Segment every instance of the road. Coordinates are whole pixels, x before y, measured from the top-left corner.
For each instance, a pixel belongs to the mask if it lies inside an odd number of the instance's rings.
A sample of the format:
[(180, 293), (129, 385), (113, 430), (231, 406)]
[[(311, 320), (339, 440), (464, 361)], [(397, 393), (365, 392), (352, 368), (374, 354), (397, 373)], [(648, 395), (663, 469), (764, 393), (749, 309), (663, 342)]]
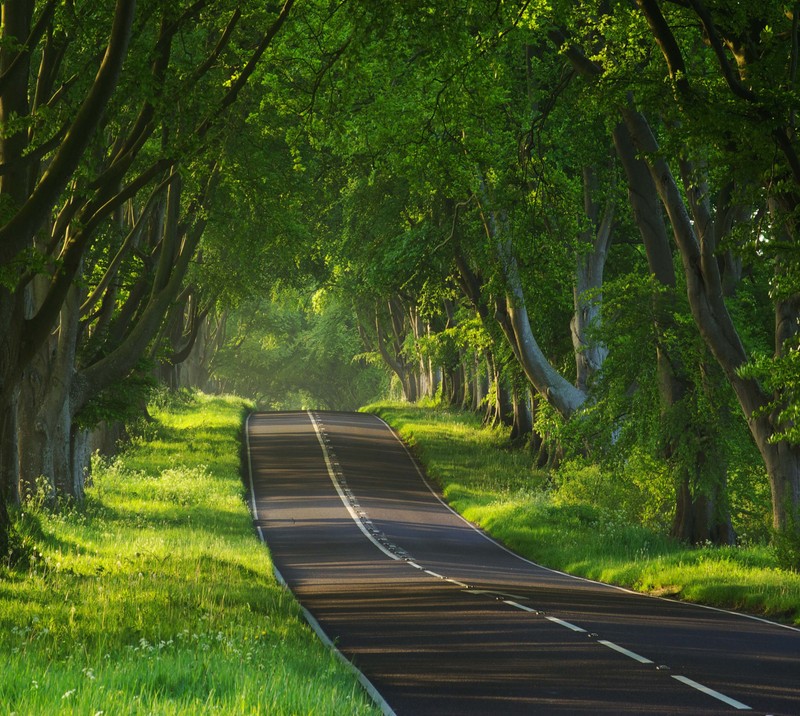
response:
[(383, 421), (372, 415), (328, 412), (255, 413), (248, 421), (251, 504), (256, 528), (270, 549), (275, 566), (310, 615), (345, 656), (356, 665), (385, 700), (385, 712), (401, 715), (448, 714), (729, 714), (738, 711), (766, 714), (800, 715), (800, 631), (748, 617), (637, 594), (549, 570), (513, 554), (449, 510), (431, 488), (404, 446)]

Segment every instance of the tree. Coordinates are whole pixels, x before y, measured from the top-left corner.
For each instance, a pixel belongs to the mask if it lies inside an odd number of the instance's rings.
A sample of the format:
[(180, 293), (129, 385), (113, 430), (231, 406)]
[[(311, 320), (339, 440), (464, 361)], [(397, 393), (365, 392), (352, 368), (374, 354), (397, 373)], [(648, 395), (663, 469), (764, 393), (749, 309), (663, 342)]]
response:
[[(786, 249), (796, 241), (796, 215), (800, 166), (791, 129), (796, 103), (797, 17), (786, 17), (781, 8), (764, 5), (729, 14), (719, 7), (713, 14), (700, 2), (692, 2), (686, 14), (708, 44), (716, 69), (710, 81), (701, 78), (663, 13), (654, 3), (640, 2), (640, 8), (663, 55), (675, 89), (674, 111), (688, 120), (690, 129), (701, 140), (676, 159), (685, 196), (665, 159), (656, 156), (660, 144), (644, 115), (633, 108), (624, 108), (623, 117), (640, 151), (644, 153), (673, 229), (674, 237), (682, 258), (690, 305), (698, 328), (734, 390), (769, 473), (773, 498), (773, 523), (776, 530), (800, 535), (800, 450), (780, 436), (781, 424), (772, 406), (785, 404), (782, 394), (769, 394), (758, 381), (741, 373), (750, 357), (727, 305), (717, 253), (721, 242), (719, 215), (728, 208), (712, 190), (708, 168), (697, 157), (707, 135), (718, 139), (724, 152), (714, 158), (728, 175), (727, 180), (741, 185), (754, 179), (761, 182), (770, 220), (766, 241), (776, 277), (784, 274), (788, 259)], [(791, 348), (800, 318), (796, 287), (790, 285), (772, 295), (775, 315), (774, 354), (778, 360)], [(698, 129), (695, 104), (687, 95), (696, 90), (717, 110), (711, 128)], [(737, 155), (746, 152), (744, 141), (754, 148), (774, 148), (744, 172)], [(722, 107), (736, 107), (736, 119), (730, 124), (721, 120)], [(784, 99), (767, 100), (779, 86), (787, 91)]]
[[(71, 9), (56, 14), (50, 2), (27, 38), (34, 3), (4, 7), (4, 32), (15, 33), (3, 47), (23, 46), (16, 56), (6, 55), (7, 77), (16, 79), (6, 87), (4, 125), (22, 122), (22, 130), (5, 144), (3, 158), (8, 167), (24, 166), (24, 181), (6, 182), (6, 191), (19, 208), (10, 209), (0, 230), (0, 256), (6, 277), (2, 306), (4, 351), (8, 357), (0, 384), (3, 407), (2, 501), (0, 532), (5, 542), (8, 527), (5, 500), (13, 497), (17, 478), (15, 406), (23, 370), (32, 364), (54, 325), (58, 326), (58, 361), (39, 360), (49, 386), (32, 399), (39, 406), (19, 413), (36, 423), (44, 415), (52, 426), (41, 435), (47, 456), (54, 441), (66, 446), (54, 463), (67, 472), (55, 485), (79, 497), (82, 490), (81, 474), (75, 474), (76, 418), (92, 399), (131, 372), (155, 337), (199, 244), (206, 222), (204, 215), (218, 172), (212, 153), (222, 124), (291, 10), (292, 0), (275, 10), (247, 9), (247, 18), (260, 22), (264, 32), (245, 31), (234, 52), (229, 41), (244, 12), (238, 7), (221, 22), (214, 11), (204, 15), (208, 1), (199, 1), (135, 16), (135, 3), (119, 1), (113, 12), (90, 13), (79, 20), (101, 35), (109, 22), (112, 32), (96, 78), (89, 87), (74, 119), (60, 130), (51, 111), (68, 93), (82, 91), (83, 74), (67, 75), (60, 90), (52, 91), (61, 76), (95, 61), (94, 38), (70, 35)], [(122, 258), (144, 234), (155, 272), (135, 279), (133, 291), (120, 294), (115, 278), (125, 261), (112, 261), (92, 296), (79, 295), (86, 259), (109, 238), (106, 228), (113, 215), (155, 183), (153, 194), (129, 212), (131, 240), (121, 243)], [(175, 116), (168, 111), (169, 102), (178, 95), (198, 112)], [(34, 131), (54, 123), (55, 138), (37, 146), (31, 142)], [(30, 74), (30, 54), (38, 41), (42, 58), (38, 77)], [(80, 337), (89, 338), (88, 363), (76, 367)], [(176, 60), (171, 45), (180, 34), (185, 54)], [(121, 76), (130, 91), (124, 96), (113, 95)], [(124, 60), (144, 74), (119, 74)], [(97, 304), (104, 309), (79, 319), (82, 304), (87, 311)], [(43, 258), (37, 264), (21, 253), (24, 249)], [(129, 54), (129, 39), (137, 20), (134, 50)], [(36, 431), (21, 426), (24, 438), (33, 439)], [(44, 158), (47, 166), (39, 177), (37, 161)], [(11, 197), (22, 186), (27, 195)]]
[[(0, 454), (0, 554), (7, 550), (9, 522), (6, 503), (15, 493), (16, 395), (22, 370), (47, 337), (69, 289), (69, 280), (55, 281), (48, 298), (34, 315), (25, 315), (25, 289), (35, 265), (32, 252), (38, 232), (45, 227), (62, 194), (80, 165), (118, 82), (134, 22), (135, 0), (120, 0), (92, 24), (95, 35), (85, 48), (72, 46), (53, 26), (57, 3), (47, 2), (34, 20), (35, 4), (34, 0), (3, 4), (0, 63), (0, 121), (5, 130), (0, 141), (0, 162), (5, 170), (0, 179), (0, 202), (3, 208), (0, 230), (0, 269), (3, 279), (0, 288)], [(56, 87), (58, 72), (70, 48), (79, 54), (72, 66), (97, 67), (95, 78), (87, 85), (72, 76)], [(64, 97), (76, 85), (79, 98), (73, 118), (64, 112)], [(108, 37), (97, 61), (98, 36)], [(41, 57), (38, 75), (31, 72), (36, 53)], [(49, 120), (52, 113), (61, 114), (61, 122), (39, 121)], [(64, 266), (68, 268), (71, 255), (64, 255)], [(39, 128), (51, 134), (40, 137)], [(47, 158), (46, 168), (42, 171), (43, 159)]]

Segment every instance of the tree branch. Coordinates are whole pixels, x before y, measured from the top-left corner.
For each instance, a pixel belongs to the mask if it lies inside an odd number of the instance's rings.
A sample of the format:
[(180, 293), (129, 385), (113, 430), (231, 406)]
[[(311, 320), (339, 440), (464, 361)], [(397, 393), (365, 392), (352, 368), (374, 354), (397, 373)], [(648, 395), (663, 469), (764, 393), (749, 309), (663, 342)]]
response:
[(198, 127), (195, 134), (202, 138), (220, 117), (225, 110), (236, 101), (239, 93), (245, 85), (255, 70), (261, 58), (286, 20), (295, 1), (296, 0), (286, 0), (277, 18), (268, 29), (261, 41), (254, 51), (249, 60), (241, 72), (233, 81), (228, 91), (219, 104), (213, 116), (205, 119)]
[(725, 49), (715, 24), (708, 11), (700, 0), (689, 0), (690, 5), (700, 20), (707, 38), (717, 59), (724, 78), (734, 95), (753, 103), (758, 103), (757, 95), (744, 86), (729, 63)]
[(72, 124), (45, 174), (29, 198), (8, 222), (0, 228), (0, 265), (8, 265), (28, 243), (36, 232), (43, 226), (59, 196), (73, 175), (99, 123), (104, 110), (116, 87), (123, 61), (126, 55), (135, 12), (136, 0), (117, 0), (113, 24), (105, 55), (94, 81)]
[(56, 8), (59, 3), (58, 0), (48, 0), (38, 20), (31, 30), (22, 47), (15, 57), (5, 70), (0, 77), (0, 96), (4, 93), (9, 84), (13, 81), (16, 74), (22, 68), (24, 59), (29, 56), (33, 48), (41, 38), (44, 33), (54, 14)]
[(685, 63), (680, 48), (674, 35), (662, 13), (656, 0), (636, 0), (650, 27), (653, 35), (666, 60), (670, 76), (678, 89), (683, 93), (688, 92), (689, 88), (688, 77)]

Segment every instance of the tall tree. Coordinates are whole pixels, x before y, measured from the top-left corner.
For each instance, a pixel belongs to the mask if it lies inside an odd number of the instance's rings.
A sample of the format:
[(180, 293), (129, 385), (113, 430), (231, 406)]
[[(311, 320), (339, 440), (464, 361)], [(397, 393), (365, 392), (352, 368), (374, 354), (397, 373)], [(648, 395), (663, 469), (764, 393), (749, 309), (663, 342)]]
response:
[[(0, 289), (0, 468), (0, 553), (6, 552), (9, 524), (6, 501), (14, 495), (16, 439), (16, 394), (23, 369), (47, 337), (70, 288), (68, 282), (59, 282), (51, 297), (34, 315), (26, 315), (25, 289), (37, 264), (34, 247), (37, 234), (46, 226), (62, 194), (80, 166), (118, 82), (134, 23), (136, 0), (120, 0), (91, 19), (92, 36), (81, 43), (70, 43), (54, 26), (57, 4), (51, 1), (40, 7), (38, 17), (34, 17), (37, 3), (29, 0), (2, 5), (2, 49), (0, 53), (0, 121), (4, 129), (0, 143), (0, 162), (5, 170), (0, 179), (0, 198), (3, 208), (0, 230), (0, 269), (3, 279)], [(83, 67), (83, 75), (66, 78), (57, 88), (55, 80), (69, 50), (75, 54), (73, 68)], [(63, 99), (72, 89), (77, 94), (75, 115), (66, 114)], [(48, 119), (51, 112), (62, 112), (60, 125), (51, 121), (41, 124), (50, 136), (40, 136), (38, 118)], [(32, 59), (38, 54), (41, 58), (39, 73), (33, 73)], [(79, 80), (96, 68), (94, 79), (88, 84)], [(48, 157), (43, 171), (43, 158)]]
[[(112, 30), (94, 82), (86, 87), (80, 69), (97, 61), (97, 39), (70, 34), (74, 11), (69, 7), (62, 18), (49, 3), (27, 40), (29, 49), (40, 41), (42, 62), (38, 76), (31, 75), (29, 62), (15, 87), (9, 86), (4, 125), (13, 126), (11, 113), (26, 109), (26, 114), (12, 119), (21, 123), (30, 147), (8, 142), (3, 157), (11, 167), (20, 161), (30, 170), (27, 194), (0, 229), (0, 256), (6, 276), (2, 306), (4, 348), (8, 357), (0, 385), (5, 423), (2, 459), (3, 498), (12, 498), (17, 477), (15, 407), (20, 378), (42, 349), (54, 325), (58, 326), (59, 361), (39, 363), (49, 384), (31, 396), (38, 406), (20, 413), (37, 424), (37, 414), (54, 424), (41, 437), (66, 443), (65, 456), (75, 451), (74, 419), (94, 397), (130, 372), (155, 337), (193, 257), (207, 220), (204, 215), (218, 170), (211, 156), (226, 127), (222, 124), (288, 16), (293, 0), (276, 9), (227, 7), (223, 1), (212, 8), (207, 0), (197, 0), (157, 11), (144, 11), (135, 16), (135, 2), (118, 2), (116, 8), (88, 14), (79, 20), (100, 37), (108, 23)], [(81, 279), (90, 253), (109, 238), (108, 222), (142, 191), (149, 192), (155, 184), (155, 192), (132, 211), (131, 239), (119, 248), (125, 254), (145, 234), (144, 248), (150, 251), (154, 273), (150, 282), (145, 274), (132, 293), (120, 294), (113, 277), (123, 264), (117, 260), (91, 296), (81, 296), (75, 282)], [(81, 92), (86, 92), (74, 117), (61, 128), (55, 123), (54, 138), (35, 146), (35, 131), (53, 121), (52, 110)], [(9, 14), (3, 30), (18, 33), (3, 46), (23, 46), (21, 25), (14, 13), (28, 2), (3, 7)], [(56, 483), (79, 496), (82, 483), (71, 469), (75, 461), (62, 455), (56, 461), (68, 476)], [(93, 338), (83, 366), (76, 365), (80, 336)], [(9, 78), (25, 64), (22, 60), (6, 59)], [(175, 114), (168, 109), (178, 96), (188, 112)], [(120, 324), (115, 305), (129, 322), (121, 332), (108, 322)], [(244, 15), (264, 30), (254, 32), (239, 21)], [(6, 537), (5, 501), (0, 512), (0, 533)], [(128, 95), (113, 95), (120, 81), (125, 83)], [(99, 304), (100, 312), (80, 317), (79, 307), (88, 311)], [(171, 52), (177, 37), (183, 40), (182, 53)], [(237, 45), (230, 44), (236, 27), (242, 30)], [(135, 42), (129, 54), (129, 40), (135, 27)], [(128, 73), (119, 75), (126, 57)], [(37, 264), (26, 253), (43, 257)], [(187, 192), (181, 185), (191, 178)], [(60, 88), (52, 89), (67, 74)]]

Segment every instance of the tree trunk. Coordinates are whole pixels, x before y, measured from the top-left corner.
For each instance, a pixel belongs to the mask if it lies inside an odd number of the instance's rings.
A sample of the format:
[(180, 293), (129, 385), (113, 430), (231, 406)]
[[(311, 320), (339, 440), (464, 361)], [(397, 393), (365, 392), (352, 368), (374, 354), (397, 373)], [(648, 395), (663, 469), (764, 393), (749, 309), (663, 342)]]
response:
[(494, 425), (497, 417), (496, 413), (497, 401), (496, 394), (493, 398), (492, 393), (496, 388), (494, 380), (495, 372), (494, 366), (495, 362), (494, 357), (488, 349), (485, 354), (485, 369), (486, 391), (483, 403), (483, 424), (488, 425)]
[(507, 293), (506, 308), (513, 334), (513, 349), (527, 378), (537, 391), (565, 417), (569, 417), (583, 405), (587, 394), (568, 381), (554, 369), (541, 350), (532, 332), (516, 260), (508, 243), (500, 250)]
[(72, 451), (73, 447), (72, 435), (73, 429), (72, 413), (71, 413), (68, 397), (62, 404), (54, 422), (54, 429), (51, 439), (53, 462), (52, 482), (58, 495), (80, 499), (83, 495), (82, 475), (76, 475), (72, 472), (74, 464)]
[[(2, 545), (3, 531), (2, 514), (7, 514), (7, 505), (14, 505), (19, 503), (19, 479), (17, 407), (18, 403), (18, 391), (14, 391), (9, 400), (4, 406), (0, 406), (0, 545)], [(1, 549), (0, 554), (5, 554)]]
[(68, 466), (68, 475), (71, 479), (69, 486), (64, 488), (64, 492), (70, 495), (77, 501), (82, 502), (85, 496), (85, 488), (90, 476), (90, 460), (91, 456), (90, 443), (90, 430), (72, 425), (69, 441), (70, 450)]
[[(539, 469), (544, 468), (549, 462), (548, 446), (544, 436), (533, 428), (529, 442), (529, 450), (532, 456), (535, 467)], [(535, 421), (538, 404), (541, 398), (534, 394), (530, 394), (530, 403), (532, 422)]]
[(477, 353), (474, 358), (474, 386), (472, 392), (472, 410), (477, 413), (481, 410), (481, 407), (485, 400), (488, 390), (488, 374), (485, 368), (485, 360), (481, 361)]
[[(42, 487), (36, 483), (43, 477), (48, 481), (51, 494), (57, 493), (66, 482), (64, 474), (69, 468), (69, 442), (70, 428), (69, 393), (73, 375), (79, 328), (80, 292), (77, 286), (72, 286), (68, 292), (59, 315), (58, 329), (38, 351), (26, 367), (21, 386), (18, 414), (19, 428), (19, 469), (20, 491), (22, 495), (33, 494)], [(47, 288), (34, 281), (28, 289), (28, 312), (32, 314), (39, 310)]]
[(375, 323), (377, 347), (384, 361), (399, 379), (403, 393), (403, 399), (409, 402), (416, 402), (420, 396), (419, 389), (418, 377), (412, 367), (413, 361), (408, 362), (403, 354), (404, 321), (406, 317), (395, 298), (386, 302), (388, 313), (388, 323), (391, 330), (391, 335), (386, 337), (380, 314), (377, 305), (375, 312)]
[(459, 357), (457, 365), (449, 372), (451, 386), (448, 401), (450, 405), (455, 406), (464, 407), (468, 401), (468, 382), (464, 362), (464, 356), (462, 351), (459, 351)]
[(529, 400), (529, 391), (520, 387), (515, 380), (512, 390), (513, 421), (512, 423), (511, 440), (515, 443), (524, 443), (533, 432), (532, 417)]
[(576, 363), (576, 387), (586, 393), (592, 378), (600, 369), (608, 353), (607, 348), (598, 342), (589, 339), (588, 332), (591, 326), (599, 323), (601, 310), (601, 299), (599, 292), (602, 287), (605, 264), (611, 242), (614, 207), (613, 202), (609, 197), (601, 219), (599, 206), (595, 202), (596, 183), (593, 171), (587, 167), (583, 169), (584, 197), (584, 209), (591, 226), (580, 237), (579, 252), (576, 258), (576, 276), (573, 288), (573, 301), (574, 309), (570, 327)]
[(31, 371), (26, 371), (26, 378), (23, 382), (17, 410), (18, 432), (17, 450), (18, 460), (18, 493), (24, 498), (34, 495), (37, 489), (37, 482), (40, 477), (46, 477), (53, 489), (53, 458), (52, 451), (53, 415), (46, 414), (44, 420), (39, 419), (36, 391), (31, 384)]
[(771, 487), (773, 515), (773, 528), (780, 533), (792, 533), (800, 539), (800, 446), (792, 445), (783, 440), (776, 443), (769, 442), (774, 429), (769, 420), (750, 420), (751, 426), (757, 445), (766, 465)]
[(722, 479), (716, 482), (715, 488), (707, 494), (692, 489), (692, 483), (690, 475), (679, 482), (677, 493), (677, 509), (671, 532), (671, 536), (684, 542), (695, 544), (712, 543), (718, 545), (731, 545), (735, 543), (736, 536), (731, 521), (729, 509), (720, 509), (720, 505), (726, 505), (726, 482), (724, 474)]
[(125, 425), (120, 421), (107, 422), (103, 421), (92, 429), (89, 434), (88, 443), (88, 452), (90, 457), (96, 450), (102, 456), (112, 456), (117, 453), (120, 444), (128, 441), (129, 437), (127, 434)]
[[(656, 186), (645, 162), (638, 158), (626, 126), (619, 124), (613, 132), (614, 144), (627, 178), (629, 200), (636, 223), (642, 237), (650, 272), (664, 289), (653, 297), (653, 312), (657, 339), (656, 352), (658, 382), (662, 416), (668, 416), (691, 392), (691, 382), (684, 361), (672, 344), (661, 338), (675, 333), (676, 280), (671, 251)], [(676, 447), (681, 444), (702, 445), (703, 440), (683, 439), (682, 432), (696, 429), (683, 421), (667, 420), (668, 431), (663, 437), (663, 457), (677, 474), (675, 513), (671, 534), (682, 541), (697, 544), (710, 540), (720, 544), (731, 544), (734, 539), (726, 493), (726, 471), (724, 465), (715, 470), (715, 479), (700, 476), (705, 467), (702, 452), (690, 457)]]
[(500, 424), (507, 426), (513, 426), (514, 415), (512, 399), (512, 393), (507, 381), (499, 368), (498, 368), (495, 375), (496, 385), (497, 383), (496, 398), (497, 402), (496, 409), (497, 419)]
[[(442, 367), (434, 365), (429, 359), (431, 379), (432, 397), (435, 397), (443, 388), (444, 376)], [(450, 399), (452, 401), (452, 393)]]
[(11, 523), (6, 501), (4, 497), (0, 497), (0, 557), (5, 557), (5, 555), (9, 554), (10, 542), (10, 537)]
[[(20, 311), (19, 294), (2, 285), (0, 289), (0, 560), (8, 554), (10, 523), (8, 504), (14, 504), (18, 498), (17, 423), (16, 409), (18, 394), (21, 315)], [(28, 83), (30, 67), (30, 48), (24, 51), (23, 62), (16, 62), (29, 35), (35, 3), (31, 0), (4, 4), (2, 10), (2, 35), (5, 42), (0, 50), (0, 73), (8, 80), (0, 96), (0, 126), (6, 127), (14, 117), (25, 117), (28, 113)], [(22, 159), (27, 145), (28, 133), (21, 125), (19, 130), (13, 134), (5, 132), (0, 137), (0, 162), (11, 169), (0, 176), (0, 194), (8, 208), (22, 206), (29, 190), (29, 164)], [(15, 242), (12, 253), (2, 265), (6, 266), (10, 258), (26, 245), (26, 238), (21, 242)]]

